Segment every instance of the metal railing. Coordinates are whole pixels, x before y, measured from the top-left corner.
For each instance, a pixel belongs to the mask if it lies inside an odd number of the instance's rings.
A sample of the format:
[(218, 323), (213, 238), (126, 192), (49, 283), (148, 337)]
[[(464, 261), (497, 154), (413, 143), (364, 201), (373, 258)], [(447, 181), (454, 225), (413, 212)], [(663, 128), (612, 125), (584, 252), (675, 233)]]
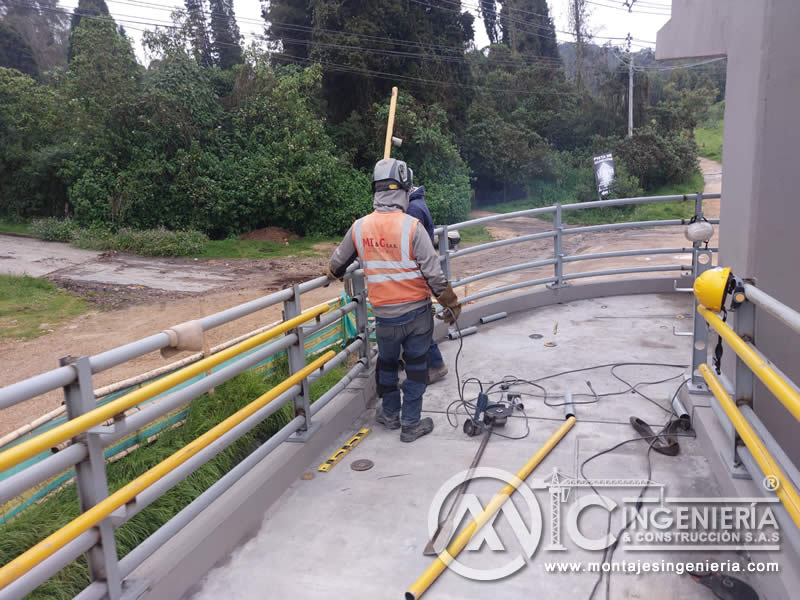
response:
[[(0, 505), (74, 467), (81, 515), (0, 569), (0, 599), (21, 598), (84, 553), (88, 555), (91, 583), (78, 598), (121, 598), (123, 580), (148, 556), (167, 541), (273, 449), (287, 439), (305, 440), (312, 429), (312, 417), (361, 373), (370, 368), (369, 331), (364, 273), (354, 265), (346, 275), (352, 292), (351, 302), (331, 311), (326, 304), (302, 312), (300, 294), (328, 285), (324, 276), (199, 320), (204, 331), (283, 302), (284, 322), (97, 407), (92, 379), (94, 374), (169, 345), (169, 337), (163, 332), (94, 356), (61, 359), (61, 367), (0, 389), (0, 408), (6, 408), (62, 386), (69, 420), (46, 432), (0, 452), (0, 473), (69, 440), (67, 447), (0, 482)], [(103, 449), (133, 434), (235, 376), (282, 352), (288, 353), (290, 377), (113, 494), (108, 494)], [(295, 418), (120, 561), (113, 532), (269, 416), (291, 401)], [(338, 354), (330, 351), (307, 365), (303, 349), (303, 339), (350, 314), (355, 313), (357, 337)], [(311, 405), (309, 385), (356, 353), (360, 359), (338, 383)], [(128, 416), (125, 411), (166, 392), (159, 402), (148, 405)], [(207, 376), (180, 389), (176, 387), (202, 373)], [(238, 359), (209, 374), (210, 369), (234, 359)]]
[[(0, 453), (0, 472), (68, 439), (69, 446), (0, 482), (0, 505), (74, 466), (82, 515), (0, 569), (0, 600), (22, 597), (83, 554), (87, 554), (91, 583), (78, 597), (82, 599), (121, 598), (123, 581), (144, 561), (283, 441), (308, 439), (313, 431), (312, 417), (347, 386), (352, 379), (369, 368), (370, 351), (365, 279), (357, 264), (348, 269), (346, 278), (352, 302), (325, 315), (323, 307), (301, 311), (301, 295), (329, 283), (323, 276), (198, 320), (204, 332), (282, 302), (286, 322), (194, 363), (100, 407), (96, 405), (92, 375), (169, 345), (169, 336), (162, 332), (90, 357), (62, 358), (61, 367), (0, 389), (0, 410), (63, 387), (69, 420), (42, 435)], [(546, 284), (555, 289), (569, 285), (571, 280), (641, 273), (682, 272), (696, 276), (711, 266), (713, 250), (697, 242), (686, 248), (651, 248), (581, 255), (567, 255), (562, 242), (567, 235), (681, 225), (681, 219), (568, 227), (564, 217), (585, 209), (678, 201), (694, 201), (696, 219), (702, 217), (702, 200), (721, 196), (701, 193), (691, 195), (622, 199), (545, 207), (477, 219), (438, 228), (442, 266), (449, 278), (453, 259), (541, 238), (554, 240), (549, 256), (472, 275), (452, 283), (456, 286), (526, 270), (552, 266), (552, 275), (489, 288), (462, 298), (462, 302), (472, 302), (507, 292)], [(103, 450), (273, 355), (286, 351), (291, 377), (172, 456), (110, 496), (107, 488)], [(117, 557), (114, 531), (267, 417), (289, 402), (293, 403), (295, 418), (120, 561)], [(551, 215), (553, 229), (461, 249), (450, 249), (446, 232), (519, 217)], [(334, 357), (329, 353), (306, 367), (302, 338), (352, 313), (356, 315), (357, 339)], [(563, 265), (601, 259), (691, 252), (691, 265), (658, 265), (566, 273)], [(308, 384), (358, 352), (359, 362), (333, 387), (314, 403), (309, 402)], [(239, 359), (178, 390), (173, 387), (236, 355)], [(124, 411), (159, 393), (167, 393), (157, 402), (127, 416)], [(695, 334), (705, 334), (705, 328), (695, 327)]]
[[(775, 493), (781, 501), (783, 509), (774, 511), (782, 529), (794, 546), (800, 550), (800, 472), (753, 410), (754, 388), (755, 378), (759, 379), (795, 418), (800, 422), (800, 388), (768, 360), (755, 346), (756, 309), (764, 310), (796, 333), (800, 333), (800, 314), (751, 284), (745, 284), (743, 291), (735, 292), (735, 328), (731, 327), (714, 312), (701, 305), (697, 306), (697, 313), (720, 337), (736, 355), (734, 383), (723, 375), (716, 375), (705, 362), (698, 369), (717, 402), (713, 407), (729, 439), (720, 452), (733, 477), (763, 480), (764, 487)], [(733, 390), (733, 397), (729, 394), (728, 389)]]

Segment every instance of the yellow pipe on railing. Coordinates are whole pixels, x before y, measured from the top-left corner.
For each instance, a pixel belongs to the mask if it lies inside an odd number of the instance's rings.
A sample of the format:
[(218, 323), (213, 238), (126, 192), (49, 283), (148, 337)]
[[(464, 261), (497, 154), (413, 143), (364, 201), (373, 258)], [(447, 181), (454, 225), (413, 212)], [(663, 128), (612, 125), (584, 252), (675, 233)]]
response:
[(697, 309), (699, 313), (745, 363), (751, 370), (780, 401), (799, 422), (800, 420), (800, 394), (763, 358), (756, 352), (732, 329), (716, 314), (700, 304)]
[(709, 387), (732, 423), (740, 437), (750, 451), (766, 477), (774, 478), (778, 486), (775, 492), (799, 529), (800, 527), (800, 496), (789, 479), (783, 472), (764, 445), (754, 430), (725, 390), (719, 379), (711, 370), (707, 364), (701, 364), (699, 370)]
[(306, 311), (294, 318), (287, 320), (276, 327), (179, 370), (129, 393), (117, 399), (80, 416), (5, 451), (0, 454), (0, 473), (81, 433), (112, 418), (141, 403), (228, 360), (260, 345), (326, 312), (329, 308), (326, 304)]
[(430, 586), (463, 549), (472, 538), (497, 512), (520, 485), (574, 425), (576, 421), (575, 417), (570, 416), (549, 439), (528, 461), (517, 473), (512, 481), (506, 484), (489, 503), (478, 516), (473, 519), (457, 536), (408, 590), (405, 595), (405, 600), (417, 600)]
[(335, 352), (329, 351), (293, 375), (176, 452), (166, 459), (112, 494), (48, 537), (0, 569), (0, 590), (17, 579), (80, 535), (96, 525), (116, 510), (131, 501), (140, 493), (262, 408), (277, 397), (295, 385), (336, 356)]

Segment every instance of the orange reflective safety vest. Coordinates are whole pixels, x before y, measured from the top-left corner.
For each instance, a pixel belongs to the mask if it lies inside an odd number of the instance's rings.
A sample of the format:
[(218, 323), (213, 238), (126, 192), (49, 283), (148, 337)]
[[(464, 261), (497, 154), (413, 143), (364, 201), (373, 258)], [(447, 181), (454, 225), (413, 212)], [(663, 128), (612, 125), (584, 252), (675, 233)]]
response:
[(417, 219), (398, 211), (392, 212), (374, 212), (358, 220), (353, 227), (353, 242), (366, 275), (370, 302), (377, 306), (421, 301), (430, 297), (431, 292), (423, 275), (414, 259), (413, 239), (416, 228), (420, 223)]

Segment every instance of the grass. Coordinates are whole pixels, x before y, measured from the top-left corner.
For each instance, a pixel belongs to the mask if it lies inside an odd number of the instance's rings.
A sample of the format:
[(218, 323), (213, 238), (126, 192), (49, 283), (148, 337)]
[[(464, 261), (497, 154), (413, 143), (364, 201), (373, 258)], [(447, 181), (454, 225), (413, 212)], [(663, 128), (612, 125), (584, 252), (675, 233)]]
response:
[[(568, 212), (569, 223), (596, 224), (623, 222), (688, 218), (693, 215), (694, 201), (677, 201), (664, 203), (639, 205), (626, 207), (608, 207)], [(703, 190), (704, 182), (702, 173), (698, 170), (684, 183), (661, 186), (646, 193), (647, 196), (657, 196), (687, 194), (692, 194)], [(493, 212), (506, 213), (546, 206), (538, 196), (482, 207)], [(574, 194), (567, 189), (557, 193), (550, 190), (544, 197), (555, 198), (561, 197), (563, 204), (574, 203)], [(552, 219), (551, 215), (541, 215), (537, 217), (547, 221)]]
[[(109, 492), (113, 492), (172, 454), (277, 384), (287, 375), (284, 360), (282, 369), (266, 378), (257, 370), (248, 371), (217, 387), (214, 396), (203, 395), (190, 404), (186, 421), (180, 427), (166, 430), (161, 436), (119, 460), (106, 464)], [(293, 414), (290, 402), (184, 480), (116, 531), (118, 555), (122, 558), (260, 445), (291, 420)], [(0, 564), (5, 564), (79, 515), (77, 494), (74, 484), (69, 484), (0, 527)], [(72, 598), (89, 583), (85, 558), (81, 557), (63, 569), (29, 595), (29, 599), (56, 600)], [(347, 367), (339, 366), (311, 385), (311, 401), (316, 400), (346, 373)]]
[(493, 237), (484, 226), (474, 226), (459, 230), (461, 237), (461, 243), (484, 243), (494, 241)]
[(15, 233), (19, 234), (32, 235), (31, 223), (27, 221), (23, 221), (6, 218), (0, 218), (0, 233)]
[(290, 239), (287, 244), (269, 241), (245, 240), (230, 238), (222, 240), (213, 240), (206, 243), (204, 250), (193, 256), (206, 259), (247, 259), (276, 258), (290, 256), (310, 257), (319, 255), (320, 251), (313, 247), (317, 244), (327, 242), (339, 242), (340, 238), (330, 238), (315, 236), (296, 239)]
[(722, 162), (722, 146), (724, 125), (724, 121), (720, 120), (713, 124), (697, 127), (694, 133), (699, 155), (718, 162)]
[(51, 327), (86, 311), (88, 307), (83, 300), (57, 287), (49, 281), (26, 276), (8, 275), (0, 275), (0, 339), (6, 338), (31, 339), (48, 332)]

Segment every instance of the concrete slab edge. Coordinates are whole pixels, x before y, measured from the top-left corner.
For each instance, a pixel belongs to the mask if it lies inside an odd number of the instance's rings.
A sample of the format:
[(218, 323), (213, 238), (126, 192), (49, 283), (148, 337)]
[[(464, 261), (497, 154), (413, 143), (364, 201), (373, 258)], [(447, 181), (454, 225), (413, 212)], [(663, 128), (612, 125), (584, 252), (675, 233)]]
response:
[(169, 541), (140, 565), (129, 577), (130, 581), (146, 582), (146, 590), (136, 596), (145, 600), (174, 600), (185, 596), (215, 566), (225, 561), (231, 553), (259, 530), (266, 511), (307, 468), (309, 464), (327, 448), (363, 414), (367, 407), (374, 404), (375, 392), (374, 377), (355, 378), (355, 381), (313, 417), (321, 426), (315, 435), (306, 443), (283, 443)]
[[(473, 326), (480, 326), (480, 317), (502, 312), (510, 314), (560, 303), (565, 303), (593, 298), (643, 294), (676, 293), (675, 287), (684, 288), (691, 287), (692, 278), (660, 277), (651, 278), (639, 278), (617, 279), (571, 284), (558, 288), (540, 287), (536, 289), (500, 295), (464, 306), (458, 324), (462, 329)], [(434, 336), (436, 340), (447, 338), (448, 326), (437, 319), (434, 332)]]

